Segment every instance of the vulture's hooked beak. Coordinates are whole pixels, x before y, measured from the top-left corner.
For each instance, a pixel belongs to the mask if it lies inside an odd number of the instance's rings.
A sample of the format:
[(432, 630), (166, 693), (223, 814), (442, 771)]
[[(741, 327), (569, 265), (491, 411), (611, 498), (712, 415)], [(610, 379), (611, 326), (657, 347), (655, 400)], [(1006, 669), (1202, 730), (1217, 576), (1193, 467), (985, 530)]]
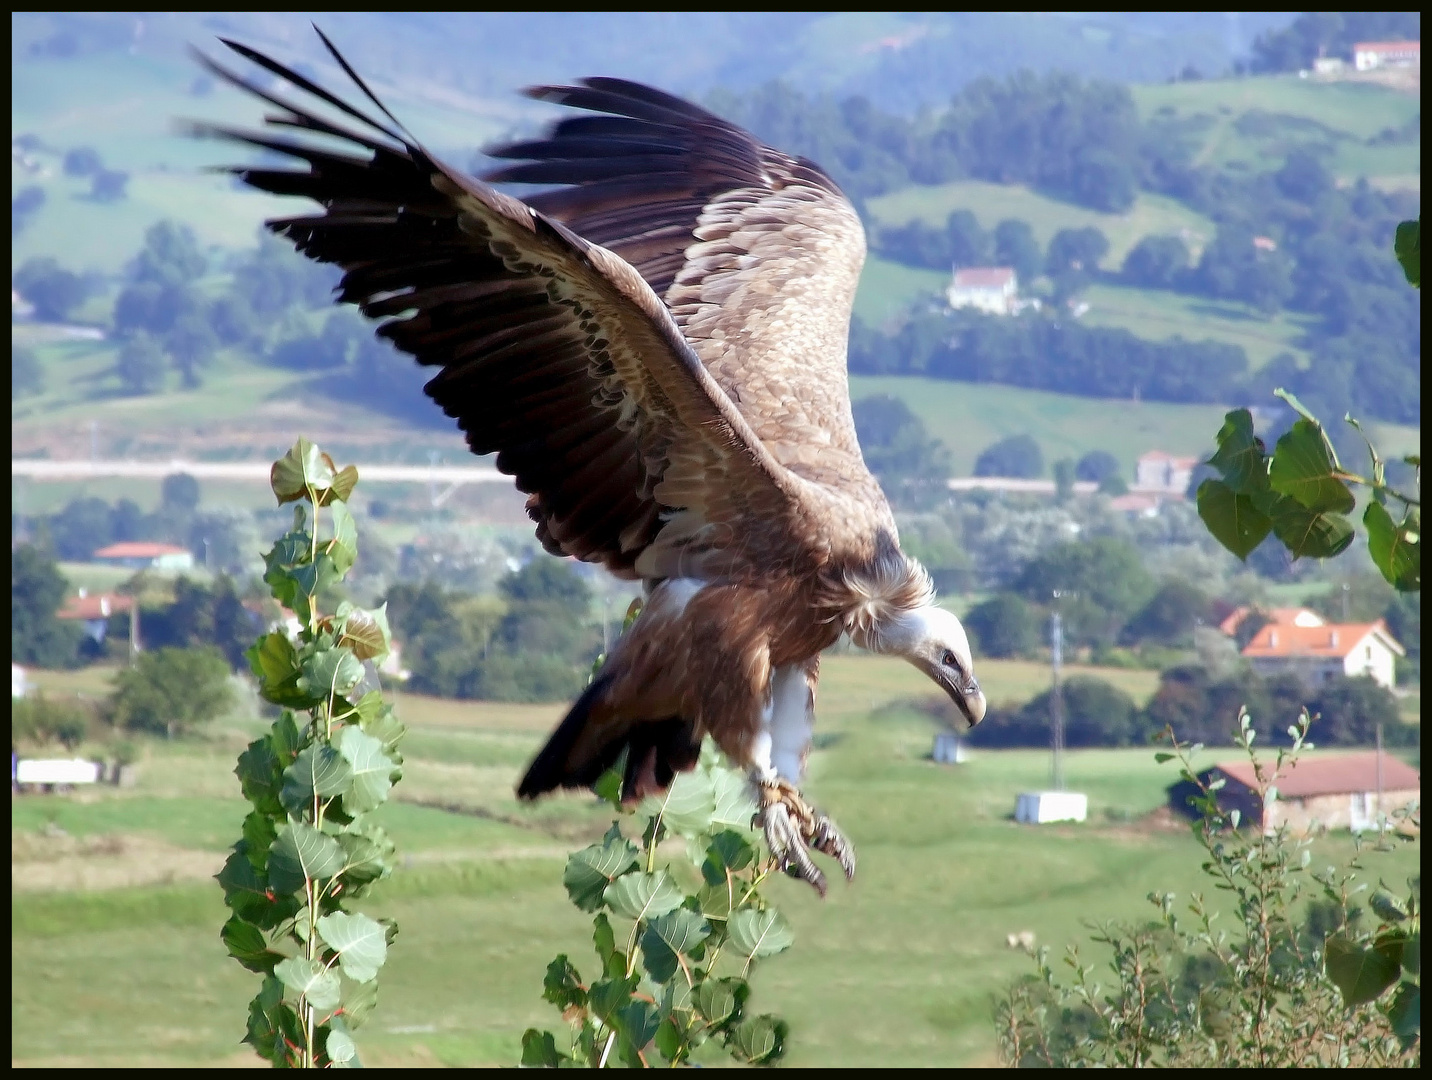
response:
[(956, 706), (972, 728), (980, 723), (986, 714), (987, 702), (975, 678), (971, 675), (961, 684), (952, 681), (946, 684), (945, 688)]

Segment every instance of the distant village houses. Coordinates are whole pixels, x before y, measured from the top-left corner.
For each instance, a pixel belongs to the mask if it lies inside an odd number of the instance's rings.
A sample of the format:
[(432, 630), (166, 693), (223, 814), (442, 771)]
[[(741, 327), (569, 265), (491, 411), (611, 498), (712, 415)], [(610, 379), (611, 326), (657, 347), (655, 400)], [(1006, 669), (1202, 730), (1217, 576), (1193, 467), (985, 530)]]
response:
[(1021, 301), (1018, 295), (1018, 282), (1016, 272), (1010, 267), (973, 267), (954, 270), (947, 292), (948, 301), (952, 309), (973, 308), (990, 314), (1001, 315), (1017, 314), (1027, 307), (1039, 308), (1039, 300)]
[(1363, 72), (1393, 67), (1420, 67), (1420, 41), (1397, 41), (1393, 42), (1367, 42), (1354, 44), (1353, 55), (1354, 66), (1357, 71)]
[[(1270, 833), (1283, 824), (1299, 835), (1320, 827), (1358, 832), (1381, 827), (1394, 812), (1420, 803), (1420, 775), (1416, 769), (1382, 750), (1325, 757), (1302, 757), (1276, 779), (1274, 797), (1265, 799), (1266, 784), (1260, 783), (1250, 762), (1242, 760), (1219, 763), (1197, 774), (1205, 785), (1220, 778), (1225, 784), (1217, 793), (1218, 805), (1226, 812), (1237, 809), (1244, 824)], [(1188, 800), (1196, 791), (1189, 781), (1181, 781), (1168, 787), (1170, 809), (1187, 816), (1193, 813)]]
[(194, 568), (194, 556), (188, 549), (170, 544), (150, 542), (119, 542), (97, 550), (91, 556), (97, 562), (136, 570), (145, 569), (172, 571), (188, 570)]

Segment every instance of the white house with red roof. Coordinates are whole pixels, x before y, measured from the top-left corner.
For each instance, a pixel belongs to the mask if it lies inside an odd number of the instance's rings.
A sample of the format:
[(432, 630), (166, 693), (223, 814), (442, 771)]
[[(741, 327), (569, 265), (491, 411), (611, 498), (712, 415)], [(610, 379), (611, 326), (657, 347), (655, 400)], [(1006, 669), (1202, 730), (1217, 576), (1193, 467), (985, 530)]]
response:
[(1354, 67), (1357, 71), (1362, 72), (1391, 67), (1420, 67), (1420, 41), (1395, 41), (1391, 42), (1366, 42), (1358, 43), (1353, 46)]
[(1302, 627), (1318, 627), (1326, 625), (1326, 620), (1316, 612), (1304, 607), (1260, 609), (1249, 606), (1240, 606), (1228, 615), (1219, 625), (1220, 632), (1232, 638), (1247, 618), (1252, 615), (1260, 615), (1269, 623)]
[(952, 309), (972, 307), (996, 315), (1015, 314), (1019, 308), (1017, 274), (1010, 267), (973, 267), (954, 270), (946, 296)]
[(1366, 675), (1390, 690), (1395, 684), (1395, 657), (1406, 655), (1405, 650), (1390, 633), (1381, 619), (1371, 623), (1300, 625), (1296, 621), (1289, 623), (1271, 622), (1260, 629), (1241, 651), (1254, 670), (1263, 675), (1294, 673), (1308, 686), (1314, 687), (1337, 675), (1353, 677)]
[(109, 620), (113, 615), (127, 613), (132, 609), (134, 602), (132, 597), (110, 593), (90, 594), (82, 587), (75, 596), (66, 597), (56, 614), (59, 619), (83, 622), (86, 633), (97, 642), (104, 642)]
[(1173, 455), (1160, 450), (1152, 450), (1140, 456), (1136, 461), (1134, 482), (1132, 487), (1135, 491), (1148, 492), (1158, 491), (1181, 497), (1185, 495), (1194, 469), (1200, 460), (1196, 457)]
[(135, 569), (178, 570), (192, 569), (194, 565), (193, 554), (186, 548), (171, 544), (151, 542), (119, 542), (97, 550), (92, 555), (94, 561)]

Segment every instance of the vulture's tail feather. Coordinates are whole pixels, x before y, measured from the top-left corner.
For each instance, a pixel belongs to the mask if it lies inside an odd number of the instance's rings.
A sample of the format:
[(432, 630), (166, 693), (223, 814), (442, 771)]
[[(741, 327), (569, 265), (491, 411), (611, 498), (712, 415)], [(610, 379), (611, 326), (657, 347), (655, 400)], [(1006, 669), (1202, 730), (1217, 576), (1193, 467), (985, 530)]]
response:
[(694, 767), (699, 757), (701, 741), (692, 723), (677, 717), (648, 721), (620, 721), (599, 715), (612, 675), (600, 676), (587, 687), (530, 765), (516, 792), (521, 799), (534, 799), (560, 788), (589, 788), (626, 753), (621, 797), (626, 802), (669, 786), (677, 772)]

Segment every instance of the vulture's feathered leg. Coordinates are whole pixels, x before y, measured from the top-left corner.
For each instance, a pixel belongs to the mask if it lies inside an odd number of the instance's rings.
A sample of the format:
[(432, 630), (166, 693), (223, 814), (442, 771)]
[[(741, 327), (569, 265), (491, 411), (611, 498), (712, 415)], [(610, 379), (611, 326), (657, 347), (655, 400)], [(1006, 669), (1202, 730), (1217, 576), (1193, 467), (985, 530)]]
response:
[(818, 656), (804, 664), (778, 668), (772, 672), (769, 701), (761, 717), (761, 727), (754, 746), (755, 765), (750, 776), (757, 789), (761, 824), (772, 855), (781, 869), (812, 884), (824, 897), (826, 890), (825, 876), (810, 858), (807, 848), (836, 858), (849, 881), (855, 873), (855, 851), (828, 816), (810, 806), (797, 786), (805, 770), (814, 719), (814, 702), (819, 663)]

